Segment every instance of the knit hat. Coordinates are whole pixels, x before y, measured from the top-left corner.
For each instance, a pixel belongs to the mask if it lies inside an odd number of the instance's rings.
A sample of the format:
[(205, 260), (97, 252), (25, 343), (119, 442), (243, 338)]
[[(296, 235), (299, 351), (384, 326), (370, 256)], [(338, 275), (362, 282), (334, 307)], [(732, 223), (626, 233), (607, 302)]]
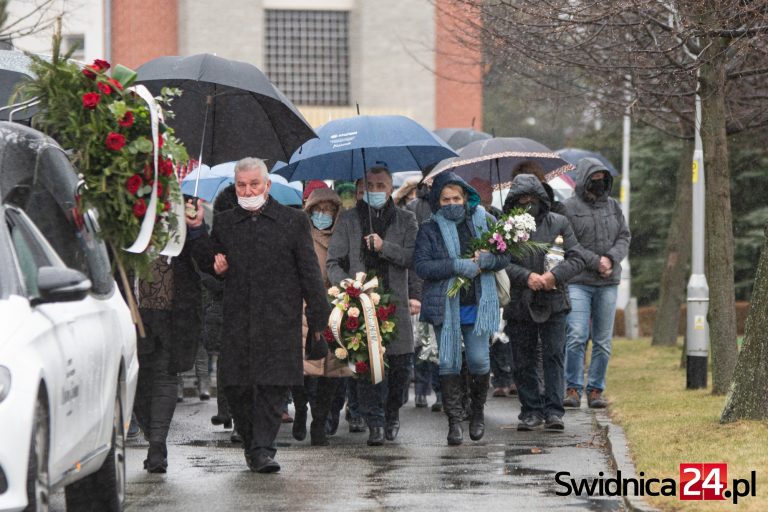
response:
[(310, 194), (315, 190), (321, 188), (329, 188), (325, 182), (321, 180), (312, 180), (307, 182), (304, 188), (303, 195), (303, 201), (306, 201)]

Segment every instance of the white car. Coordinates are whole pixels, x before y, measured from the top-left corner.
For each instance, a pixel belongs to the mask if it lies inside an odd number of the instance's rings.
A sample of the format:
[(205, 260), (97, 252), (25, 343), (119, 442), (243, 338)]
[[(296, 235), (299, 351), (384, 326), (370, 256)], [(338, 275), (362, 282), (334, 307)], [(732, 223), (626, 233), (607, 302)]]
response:
[(51, 140), (32, 129), (0, 122), (0, 327), (0, 511), (48, 510), (49, 494), (65, 487), (67, 510), (122, 510), (125, 498), (125, 463), (124, 440), (134, 401), (138, 372), (135, 331), (128, 309), (114, 281), (105, 245), (95, 235), (95, 218), (91, 215), (81, 217), (73, 207), (77, 179), (62, 150)]

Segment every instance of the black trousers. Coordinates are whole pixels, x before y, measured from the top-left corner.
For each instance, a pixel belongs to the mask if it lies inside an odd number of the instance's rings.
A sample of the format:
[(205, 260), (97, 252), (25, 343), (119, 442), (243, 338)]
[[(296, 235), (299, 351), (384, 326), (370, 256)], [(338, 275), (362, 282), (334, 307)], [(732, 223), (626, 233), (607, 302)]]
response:
[(281, 425), (281, 419), (284, 405), (288, 398), (290, 387), (286, 386), (258, 385), (246, 385), (242, 386), (228, 386), (224, 389), (237, 430), (243, 439), (244, 452), (252, 458), (262, 453), (274, 458), (276, 451), (275, 440)]
[(369, 376), (357, 378), (353, 383), (357, 384), (358, 397), (361, 415), (365, 418), (368, 427), (384, 427), (387, 421), (399, 420), (399, 410), (404, 403), (406, 390), (409, 386), (411, 373), (413, 368), (413, 353), (399, 355), (385, 356), (388, 366), (384, 380), (376, 385), (371, 384)]
[(176, 405), (177, 379), (176, 374), (169, 372), (170, 365), (171, 321), (171, 312), (159, 310), (141, 310), (141, 315), (146, 331), (146, 337), (139, 342), (139, 370), (134, 410), (138, 423), (151, 442), (165, 444)]

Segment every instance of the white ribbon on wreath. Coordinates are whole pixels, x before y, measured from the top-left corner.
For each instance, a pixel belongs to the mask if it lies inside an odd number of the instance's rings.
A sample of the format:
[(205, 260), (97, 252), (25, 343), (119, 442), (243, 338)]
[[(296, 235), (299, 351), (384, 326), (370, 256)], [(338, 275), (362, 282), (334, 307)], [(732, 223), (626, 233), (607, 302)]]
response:
[[(382, 338), (376, 314), (376, 308), (372, 300), (367, 292), (376, 289), (379, 285), (377, 277), (365, 282), (365, 272), (358, 272), (354, 279), (345, 279), (340, 284), (342, 295), (348, 287), (352, 286), (361, 290), (361, 294), (357, 297), (360, 301), (362, 308), (361, 315), (366, 326), (366, 334), (369, 357), (370, 376), (372, 384), (377, 384), (384, 379), (385, 366), (383, 356), (384, 352), (382, 342)], [(346, 350), (346, 348), (341, 337), (341, 327), (345, 311), (338, 307), (334, 307), (329, 319), (329, 326), (338, 345)], [(332, 302), (336, 306), (344, 300), (338, 298)], [(354, 371), (354, 363), (348, 362), (350, 368)]]

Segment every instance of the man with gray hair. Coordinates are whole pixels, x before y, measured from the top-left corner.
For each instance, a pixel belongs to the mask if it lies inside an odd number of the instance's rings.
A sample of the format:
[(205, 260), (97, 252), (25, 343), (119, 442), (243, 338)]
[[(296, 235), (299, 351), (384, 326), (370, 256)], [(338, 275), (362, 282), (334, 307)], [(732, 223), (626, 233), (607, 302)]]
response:
[(223, 389), (229, 402), (236, 427), (243, 439), (246, 462), (252, 471), (262, 473), (278, 472), (281, 468), (274, 459), (276, 451), (274, 442), (281, 424), (282, 410), (291, 386), (303, 385), (302, 321), (303, 303), (306, 302), (306, 315), (310, 333), (318, 340), (327, 323), (330, 308), (313, 244), (308, 217), (304, 212), (280, 205), (269, 196), (270, 180), (266, 165), (260, 159), (246, 158), (236, 163), (235, 184), (238, 206), (215, 216), (210, 237), (204, 228), (202, 209), (198, 207), (196, 217), (186, 219), (194, 243), (193, 252), (202, 271), (216, 274), (224, 283), (219, 390)]

